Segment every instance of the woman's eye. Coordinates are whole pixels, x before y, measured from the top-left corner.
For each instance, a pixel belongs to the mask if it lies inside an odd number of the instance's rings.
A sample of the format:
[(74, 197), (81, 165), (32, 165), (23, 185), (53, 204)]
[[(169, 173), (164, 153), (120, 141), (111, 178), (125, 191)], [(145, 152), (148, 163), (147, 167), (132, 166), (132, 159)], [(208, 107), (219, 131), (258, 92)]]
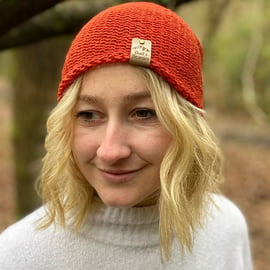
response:
[(138, 119), (141, 120), (145, 120), (152, 119), (156, 117), (156, 114), (154, 110), (148, 109), (139, 109), (135, 111), (134, 110), (133, 116)]
[(75, 116), (77, 116), (75, 117), (86, 122), (90, 122), (93, 121), (98, 120), (100, 119), (100, 115), (98, 113), (91, 111), (80, 111), (82, 112), (78, 112)]

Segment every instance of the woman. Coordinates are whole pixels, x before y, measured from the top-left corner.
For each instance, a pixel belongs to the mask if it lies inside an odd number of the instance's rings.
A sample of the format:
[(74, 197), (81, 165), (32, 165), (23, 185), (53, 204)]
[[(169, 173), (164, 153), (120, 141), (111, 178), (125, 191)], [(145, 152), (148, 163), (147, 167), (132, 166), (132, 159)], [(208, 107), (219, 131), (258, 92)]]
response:
[(222, 181), (222, 158), (214, 136), (204, 118), (202, 91), (202, 50), (198, 40), (190, 28), (176, 14), (156, 4), (139, 2), (123, 4), (107, 9), (96, 16), (85, 25), (75, 38), (67, 54), (58, 91), (58, 103), (48, 119), (48, 133), (45, 144), (47, 153), (44, 159), (39, 185), (39, 191), (44, 203), (42, 207), (9, 228), (0, 237), (0, 269), (193, 269), (247, 270), (252, 269), (247, 228), (245, 220), (236, 206), (219, 194), (219, 185)]

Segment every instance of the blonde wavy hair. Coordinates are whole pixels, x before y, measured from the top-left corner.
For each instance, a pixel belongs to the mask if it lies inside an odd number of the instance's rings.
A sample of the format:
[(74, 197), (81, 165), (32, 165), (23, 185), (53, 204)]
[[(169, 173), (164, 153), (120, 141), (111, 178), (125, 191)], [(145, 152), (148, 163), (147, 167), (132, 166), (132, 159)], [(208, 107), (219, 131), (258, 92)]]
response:
[[(193, 243), (193, 237), (199, 227), (203, 226), (203, 221), (211, 199), (211, 194), (219, 191), (219, 185), (223, 179), (223, 160), (215, 136), (205, 120), (203, 110), (197, 108), (183, 98), (164, 80), (149, 69), (138, 67), (138, 68), (150, 91), (159, 120), (172, 136), (172, 142), (161, 164), (160, 177), (161, 186), (159, 202), (160, 216), (159, 232), (162, 257), (170, 259), (170, 250), (174, 236), (181, 242), (181, 251), (192, 251)], [(67, 221), (72, 219), (75, 231), (79, 229), (83, 223), (86, 213), (91, 206), (94, 194), (94, 190), (80, 172), (75, 163), (71, 150), (74, 115), (74, 109), (80, 89), (82, 78), (80, 77), (70, 87), (52, 112), (48, 119), (47, 126), (48, 134), (46, 138), (45, 145), (47, 152), (43, 160), (43, 165), (38, 185), (38, 191), (46, 207), (47, 214), (39, 221), (39, 228), (44, 229), (55, 222), (65, 227)]]

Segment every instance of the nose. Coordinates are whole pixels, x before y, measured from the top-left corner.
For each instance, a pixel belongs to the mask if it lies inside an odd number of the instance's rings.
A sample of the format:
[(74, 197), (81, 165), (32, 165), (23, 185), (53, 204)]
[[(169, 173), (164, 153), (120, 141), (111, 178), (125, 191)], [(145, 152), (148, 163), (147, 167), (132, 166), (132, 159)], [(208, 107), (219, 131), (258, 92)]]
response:
[(128, 142), (130, 137), (128, 133), (128, 128), (123, 127), (121, 124), (117, 124), (111, 123), (105, 126), (103, 134), (100, 139), (100, 143), (98, 148), (97, 151), (97, 157), (102, 161), (105, 163), (110, 164), (116, 163), (117, 161), (122, 160), (128, 158), (131, 154), (131, 147)]

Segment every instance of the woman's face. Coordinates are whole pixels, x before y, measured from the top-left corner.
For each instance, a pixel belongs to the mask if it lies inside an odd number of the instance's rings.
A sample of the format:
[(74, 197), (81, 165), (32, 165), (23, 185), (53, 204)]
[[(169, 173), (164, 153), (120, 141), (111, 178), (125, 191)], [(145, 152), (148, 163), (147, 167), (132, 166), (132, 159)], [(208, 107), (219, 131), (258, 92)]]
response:
[(117, 207), (128, 207), (149, 205), (155, 203), (157, 193), (160, 187), (160, 165), (171, 141), (171, 137), (158, 120), (150, 94), (139, 72), (136, 68), (126, 64), (116, 64), (114, 65), (105, 65), (88, 72), (84, 75), (80, 95), (76, 105), (75, 114), (74, 134), (72, 146), (72, 151), (78, 167), (83, 175), (106, 205)]

